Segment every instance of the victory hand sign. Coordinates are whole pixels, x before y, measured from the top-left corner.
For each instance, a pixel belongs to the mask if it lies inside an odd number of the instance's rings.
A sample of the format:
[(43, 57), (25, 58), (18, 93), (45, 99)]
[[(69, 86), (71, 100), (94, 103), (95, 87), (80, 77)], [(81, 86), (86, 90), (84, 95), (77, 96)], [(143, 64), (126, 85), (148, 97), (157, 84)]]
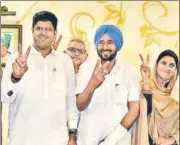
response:
[(12, 73), (12, 79), (13, 83), (14, 81), (19, 79), (20, 80), (24, 74), (28, 69), (27, 63), (27, 59), (29, 55), (31, 50), (31, 46), (29, 46), (25, 54), (23, 56), (22, 51), (22, 47), (19, 43), (18, 50), (18, 58), (13, 62), (12, 67), (13, 72)]

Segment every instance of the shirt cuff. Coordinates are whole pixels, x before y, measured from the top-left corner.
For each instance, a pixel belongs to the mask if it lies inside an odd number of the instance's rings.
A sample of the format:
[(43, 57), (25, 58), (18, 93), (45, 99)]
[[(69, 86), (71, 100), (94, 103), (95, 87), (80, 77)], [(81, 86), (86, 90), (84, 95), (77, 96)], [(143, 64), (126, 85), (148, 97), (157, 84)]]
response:
[(69, 129), (77, 129), (77, 121), (73, 120), (69, 121), (68, 122)]
[(13, 83), (10, 81), (6, 84), (8, 86), (4, 86), (2, 89), (3, 93), (2, 96), (3, 94), (2, 98), (1, 96), (2, 102), (6, 103), (7, 101), (7, 103), (11, 102), (16, 98), (17, 94), (17, 84)]

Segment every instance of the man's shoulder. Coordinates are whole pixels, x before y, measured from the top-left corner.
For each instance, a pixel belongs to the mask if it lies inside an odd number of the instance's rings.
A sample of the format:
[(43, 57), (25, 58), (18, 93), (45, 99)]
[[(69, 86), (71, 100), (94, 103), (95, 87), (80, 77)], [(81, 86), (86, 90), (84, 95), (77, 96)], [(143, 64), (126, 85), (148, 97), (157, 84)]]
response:
[(56, 57), (56, 58), (60, 60), (61, 58), (61, 60), (66, 62), (67, 61), (72, 61), (71, 57), (70, 56), (66, 54), (61, 51), (56, 50), (56, 51), (53, 52)]
[(125, 62), (122, 60), (118, 60), (120, 59), (116, 60), (116, 62), (118, 63), (119, 69), (120, 67), (122, 71), (123, 70), (125, 73), (129, 74), (127, 73), (136, 73), (137, 70), (136, 69), (133, 65), (130, 64)]
[(97, 60), (93, 59), (87, 59), (82, 65), (81, 63), (81, 67), (80, 65), (81, 69), (89, 70), (93, 69), (94, 71), (94, 68), (97, 62)]
[(53, 50), (53, 55), (54, 55), (58, 57), (63, 56), (63, 52), (57, 50)]

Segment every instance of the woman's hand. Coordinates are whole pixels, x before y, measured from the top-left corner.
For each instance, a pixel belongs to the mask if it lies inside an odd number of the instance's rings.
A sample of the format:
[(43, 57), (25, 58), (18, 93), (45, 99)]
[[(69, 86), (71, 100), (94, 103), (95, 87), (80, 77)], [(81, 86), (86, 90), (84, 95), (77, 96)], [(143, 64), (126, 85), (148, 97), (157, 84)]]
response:
[(145, 61), (144, 58), (140, 53), (139, 55), (142, 62), (142, 64), (140, 69), (142, 77), (143, 82), (146, 82), (144, 83), (149, 82), (150, 78), (150, 74), (149, 59), (149, 55), (148, 53), (147, 57)]
[(156, 144), (154, 145), (173, 145), (171, 144), (175, 143), (175, 139), (172, 137), (167, 137), (169, 138), (163, 137), (157, 137), (159, 138), (155, 139), (154, 143)]

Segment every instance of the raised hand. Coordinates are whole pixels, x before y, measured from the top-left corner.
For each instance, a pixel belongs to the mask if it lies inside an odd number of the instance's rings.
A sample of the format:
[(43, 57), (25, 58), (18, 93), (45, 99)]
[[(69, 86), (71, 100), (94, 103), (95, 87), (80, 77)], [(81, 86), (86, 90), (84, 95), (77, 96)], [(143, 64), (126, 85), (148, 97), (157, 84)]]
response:
[(140, 53), (139, 55), (142, 62), (141, 68), (140, 69), (143, 81), (147, 82), (146, 81), (148, 82), (150, 78), (150, 73), (149, 60), (149, 55), (148, 53), (147, 57), (145, 61), (143, 57)]
[(156, 138), (153, 142), (153, 144), (159, 145), (160, 144), (165, 141), (166, 138), (164, 137), (160, 137)]
[(175, 139), (172, 137), (159, 137), (155, 139), (154, 142), (155, 145), (171, 145), (175, 143)]
[(72, 52), (68, 50), (66, 50), (62, 51), (66, 54), (67, 54), (72, 58), (76, 57), (75, 56)]
[(19, 43), (18, 48), (18, 58), (13, 62), (12, 67), (13, 71), (12, 74), (15, 78), (20, 79), (28, 69), (27, 63), (27, 59), (29, 55), (31, 50), (31, 46), (29, 46), (25, 54), (23, 56), (22, 51), (22, 47)]
[(74, 137), (70, 137), (70, 138), (67, 145), (77, 145), (77, 139), (75, 135)]
[(58, 39), (53, 45), (53, 49), (56, 50), (57, 50), (58, 47), (62, 39), (62, 35), (60, 35)]
[(111, 62), (107, 61), (102, 65), (100, 60), (98, 60), (98, 61), (95, 68), (91, 78), (91, 81), (96, 89), (98, 87), (104, 82), (105, 78), (105, 74), (106, 76), (108, 74), (107, 69), (109, 67), (110, 63)]

